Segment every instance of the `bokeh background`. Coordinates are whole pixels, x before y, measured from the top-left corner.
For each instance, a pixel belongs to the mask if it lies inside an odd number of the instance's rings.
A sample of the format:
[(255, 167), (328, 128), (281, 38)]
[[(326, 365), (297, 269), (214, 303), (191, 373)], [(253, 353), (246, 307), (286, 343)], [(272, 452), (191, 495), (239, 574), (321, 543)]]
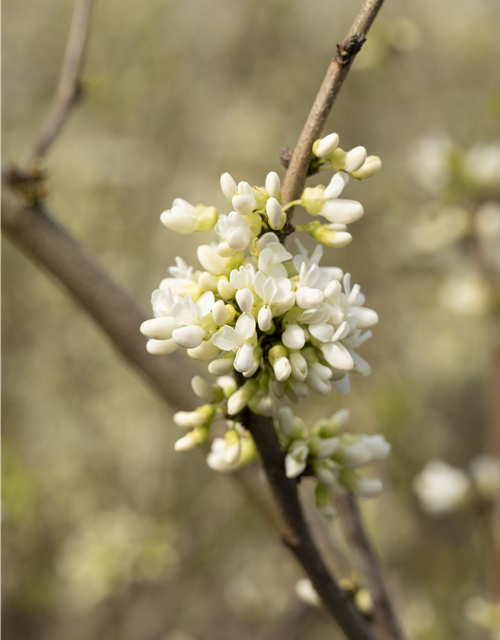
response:
[[(325, 251), (325, 262), (352, 272), (381, 318), (374, 337), (361, 351), (374, 369), (371, 377), (354, 381), (349, 396), (310, 397), (297, 411), (308, 423), (348, 406), (354, 431), (384, 434), (394, 447), (387, 465), (375, 472), (385, 477), (385, 495), (361, 505), (380, 554), (397, 607), (411, 639), (491, 639), (467, 604), (471, 598), (494, 598), (485, 585), (485, 557), (477, 506), (469, 496), (447, 513), (429, 514), (411, 489), (414, 479), (430, 459), (439, 458), (464, 471), (480, 452), (500, 456), (498, 413), (484, 407), (495, 392), (485, 372), (493, 360), (499, 244), (500, 38), (500, 5), (493, 0), (387, 0), (329, 118), (327, 132), (338, 131), (343, 149), (361, 144), (384, 161), (382, 173), (368, 182), (350, 182), (346, 194), (364, 203), (366, 216), (353, 226), (354, 242), (347, 249)], [(202, 453), (174, 454), (173, 444), (180, 434), (165, 406), (118, 357), (96, 327), (51, 279), (6, 240), (3, 245), (4, 434), (3, 439), (3, 628), (5, 640), (242, 640), (319, 639), (333, 636), (327, 616), (303, 605), (293, 593), (300, 571), (232, 481), (207, 469)], [(218, 184), (222, 171), (259, 186), (270, 169), (284, 175), (278, 157), (281, 146), (293, 147), (333, 52), (350, 25), (360, 3), (337, 0), (97, 0), (84, 75), (85, 99), (72, 115), (47, 158), (51, 211), (149, 312), (149, 297), (178, 255), (195, 265), (197, 237), (175, 236), (159, 225), (159, 215), (177, 196), (227, 209)], [(25, 161), (55, 91), (73, 6), (70, 0), (5, 0), (3, 8), (3, 163)], [(485, 205), (489, 212), (479, 232), (473, 218)]]

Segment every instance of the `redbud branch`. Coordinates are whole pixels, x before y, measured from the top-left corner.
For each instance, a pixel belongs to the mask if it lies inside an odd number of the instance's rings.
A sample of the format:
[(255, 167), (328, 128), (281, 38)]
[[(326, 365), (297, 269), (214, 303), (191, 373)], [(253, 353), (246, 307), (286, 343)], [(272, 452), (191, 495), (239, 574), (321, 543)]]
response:
[[(283, 184), (282, 193), (283, 203), (286, 204), (300, 197), (307, 177), (312, 156), (312, 146), (314, 141), (319, 138), (338, 94), (357, 54), (365, 40), (368, 31), (384, 1), (382, 0), (365, 0), (343, 43), (338, 46), (337, 54), (332, 60), (305, 124), (296, 146), (291, 157)], [(287, 215), (291, 217), (292, 211)]]
[(68, 40), (57, 89), (53, 104), (40, 130), (38, 138), (33, 148), (30, 158), (29, 165), (44, 156), (55, 139), (67, 118), (71, 110), (77, 103), (82, 93), (80, 77), (89, 30), (90, 16), (94, 0), (76, 0)]

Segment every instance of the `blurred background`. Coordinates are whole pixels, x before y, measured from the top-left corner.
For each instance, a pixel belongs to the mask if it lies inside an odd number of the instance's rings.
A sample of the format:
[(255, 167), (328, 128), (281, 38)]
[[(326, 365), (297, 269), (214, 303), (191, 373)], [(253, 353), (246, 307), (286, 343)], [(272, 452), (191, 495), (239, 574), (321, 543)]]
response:
[[(374, 368), (370, 378), (354, 379), (349, 396), (309, 397), (296, 412), (309, 424), (345, 406), (352, 411), (351, 427), (359, 433), (383, 433), (394, 447), (388, 463), (376, 472), (386, 483), (384, 496), (361, 505), (381, 556), (398, 611), (411, 639), (497, 639), (500, 627), (498, 571), (498, 495), (500, 488), (499, 352), (500, 158), (500, 4), (492, 0), (391, 0), (383, 7), (336, 103), (325, 132), (338, 131), (344, 150), (361, 144), (383, 159), (383, 170), (375, 179), (350, 183), (345, 196), (363, 202), (366, 216), (350, 227), (355, 239), (347, 249), (326, 250), (323, 262), (351, 272), (381, 319), (374, 336), (360, 351)], [(334, 638), (327, 615), (303, 605), (293, 591), (300, 572), (270, 529), (229, 479), (207, 469), (202, 453), (174, 454), (173, 444), (180, 434), (164, 404), (117, 356), (100, 332), (51, 279), (7, 241), (3, 243), (4, 432), (3, 441), (3, 631), (7, 640), (277, 640)], [(179, 254), (195, 266), (197, 236), (174, 236), (159, 224), (159, 215), (177, 196), (228, 211), (218, 183), (222, 171), (259, 186), (271, 169), (285, 176), (278, 159), (281, 146), (294, 146), (333, 53), (352, 21), (360, 3), (337, 0), (97, 0), (84, 75), (85, 98), (72, 115), (47, 158), (50, 211), (93, 253), (149, 315), (151, 294)], [(74, 4), (69, 0), (6, 0), (4, 4), (3, 113), (3, 164), (25, 162), (54, 94)]]

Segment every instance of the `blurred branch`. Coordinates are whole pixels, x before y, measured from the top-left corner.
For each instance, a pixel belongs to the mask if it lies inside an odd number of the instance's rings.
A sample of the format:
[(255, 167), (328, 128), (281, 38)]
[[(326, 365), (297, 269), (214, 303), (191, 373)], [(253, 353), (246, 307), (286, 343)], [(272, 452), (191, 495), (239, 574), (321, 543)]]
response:
[(297, 480), (287, 478), (285, 473), (284, 454), (278, 440), (272, 419), (254, 414), (248, 410), (244, 424), (252, 434), (263, 464), (269, 484), (281, 511), (283, 518), (288, 525), (288, 530), (282, 533), (282, 540), (303, 567), (326, 608), (331, 614), (348, 638), (355, 640), (376, 640), (375, 636), (368, 621), (357, 611), (349, 594), (342, 590), (329, 571), (314, 541), (304, 516), (297, 493)]
[(94, 0), (76, 0), (65, 55), (53, 104), (51, 109), (41, 128), (30, 158), (29, 165), (32, 165), (34, 161), (43, 157), (61, 129), (72, 108), (78, 101), (81, 95), (80, 75), (89, 28), (90, 16)]
[(366, 579), (366, 585), (369, 590), (373, 600), (374, 610), (374, 624), (383, 640), (402, 640), (404, 636), (392, 606), (390, 598), (386, 588), (377, 555), (365, 531), (358, 506), (352, 494), (345, 490), (340, 490), (335, 493), (335, 500), (340, 512), (346, 538), (352, 551), (353, 561), (354, 566), (358, 573)]
[[(312, 156), (312, 146), (314, 141), (319, 138), (331, 109), (356, 56), (366, 39), (366, 35), (374, 20), (384, 0), (365, 0), (345, 39), (341, 45), (337, 45), (337, 53), (331, 62), (292, 155), (283, 184), (282, 193), (283, 205), (299, 198), (304, 186)], [(291, 217), (292, 208), (287, 216)]]

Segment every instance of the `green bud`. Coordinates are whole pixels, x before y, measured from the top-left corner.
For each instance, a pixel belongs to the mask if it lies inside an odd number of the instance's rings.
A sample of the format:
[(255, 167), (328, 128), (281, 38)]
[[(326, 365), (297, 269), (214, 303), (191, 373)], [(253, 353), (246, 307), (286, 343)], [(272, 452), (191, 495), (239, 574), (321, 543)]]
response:
[(215, 207), (209, 207), (199, 204), (195, 210), (196, 219), (195, 226), (195, 231), (211, 231), (217, 222), (218, 218), (218, 214)]
[(257, 211), (264, 211), (266, 203), (268, 199), (269, 195), (263, 188), (259, 187), (253, 187), (254, 196), (257, 202)]
[(306, 188), (303, 193), (301, 199), (301, 203), (308, 213), (312, 215), (319, 215), (323, 208), (326, 200), (325, 195), (324, 197), (325, 186), (319, 185), (312, 188), (310, 187)]
[(278, 344), (271, 348), (268, 353), (269, 363), (273, 366), (275, 361), (279, 358), (282, 357), (288, 358), (289, 352), (287, 348), (283, 344)]

